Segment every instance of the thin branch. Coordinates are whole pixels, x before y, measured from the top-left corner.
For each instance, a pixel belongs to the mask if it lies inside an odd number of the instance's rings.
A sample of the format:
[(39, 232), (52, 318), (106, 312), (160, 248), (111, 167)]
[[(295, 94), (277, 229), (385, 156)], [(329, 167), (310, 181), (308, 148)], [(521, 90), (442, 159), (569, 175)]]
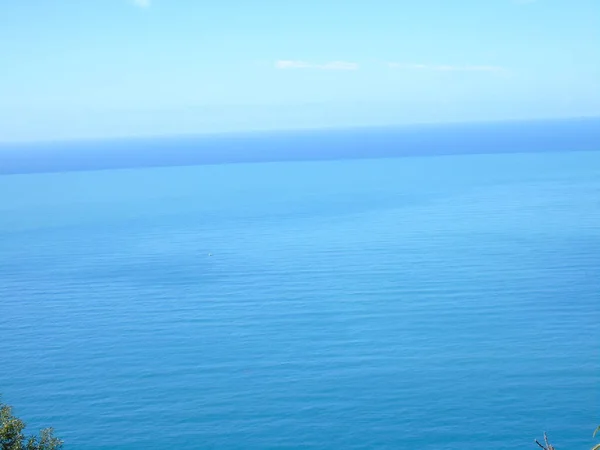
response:
[(551, 450), (552, 448), (552, 447), (549, 443), (548, 441), (547, 434), (548, 433), (544, 432), (544, 441), (546, 446), (548, 450)]
[(549, 442), (546, 431), (545, 433), (544, 431), (544, 444), (540, 443), (537, 439), (534, 441), (538, 446), (544, 450), (555, 450), (555, 449)]

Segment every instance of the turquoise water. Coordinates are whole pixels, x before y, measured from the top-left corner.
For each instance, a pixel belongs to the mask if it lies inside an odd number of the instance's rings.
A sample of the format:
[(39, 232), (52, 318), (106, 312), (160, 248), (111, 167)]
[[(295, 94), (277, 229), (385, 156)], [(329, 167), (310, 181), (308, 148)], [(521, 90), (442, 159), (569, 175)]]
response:
[(561, 450), (591, 447), (591, 432), (600, 422), (600, 357), (600, 153), (532, 153), (321, 162), (291, 162), (0, 176), (0, 392), (33, 429), (50, 424), (67, 442), (67, 449), (268, 448), (525, 449), (546, 429)]

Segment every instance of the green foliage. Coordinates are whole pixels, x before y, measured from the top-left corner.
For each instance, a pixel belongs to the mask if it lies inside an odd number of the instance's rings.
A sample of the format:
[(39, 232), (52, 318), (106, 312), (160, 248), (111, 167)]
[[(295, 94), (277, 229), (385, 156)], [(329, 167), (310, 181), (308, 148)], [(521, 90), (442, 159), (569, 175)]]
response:
[(52, 428), (48, 428), (41, 431), (39, 436), (34, 436), (26, 437), (23, 431), (26, 425), (23, 421), (12, 414), (12, 408), (0, 402), (0, 450), (61, 450), (63, 442), (54, 436)]

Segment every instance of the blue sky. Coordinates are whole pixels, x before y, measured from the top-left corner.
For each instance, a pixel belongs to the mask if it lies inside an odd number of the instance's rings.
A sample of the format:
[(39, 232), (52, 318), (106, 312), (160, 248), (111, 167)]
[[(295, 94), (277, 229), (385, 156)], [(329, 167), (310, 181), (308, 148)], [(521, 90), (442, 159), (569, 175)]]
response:
[(0, 0), (0, 140), (35, 140), (344, 126), (600, 115), (600, 0), (239, 0)]

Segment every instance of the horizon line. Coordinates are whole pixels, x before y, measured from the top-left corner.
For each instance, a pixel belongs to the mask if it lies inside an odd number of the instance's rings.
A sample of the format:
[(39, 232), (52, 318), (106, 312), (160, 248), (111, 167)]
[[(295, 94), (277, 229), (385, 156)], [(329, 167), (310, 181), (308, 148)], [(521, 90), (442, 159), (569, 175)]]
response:
[(57, 138), (27, 139), (0, 140), (0, 150), (4, 147), (15, 145), (19, 146), (65, 144), (124, 141), (161, 140), (184, 138), (202, 138), (253, 135), (299, 133), (327, 131), (376, 130), (376, 129), (407, 128), (422, 126), (446, 126), (473, 125), (519, 123), (561, 122), (566, 121), (589, 120), (600, 120), (600, 114), (589, 115), (553, 117), (512, 118), (498, 119), (475, 119), (451, 121), (426, 121), (395, 123), (323, 126), (307, 127), (260, 128), (220, 131), (210, 131), (152, 134), (136, 134), (108, 136), (89, 136)]

